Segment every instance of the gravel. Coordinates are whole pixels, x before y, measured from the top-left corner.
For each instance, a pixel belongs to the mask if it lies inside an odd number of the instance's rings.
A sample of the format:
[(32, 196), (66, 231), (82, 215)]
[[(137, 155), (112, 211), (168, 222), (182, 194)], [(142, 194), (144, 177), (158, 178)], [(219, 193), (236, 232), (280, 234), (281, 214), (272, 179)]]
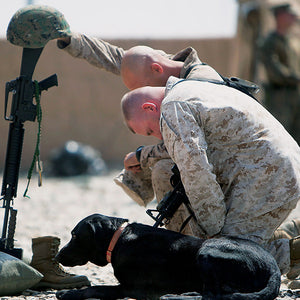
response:
[[(31, 181), (28, 194), (30, 198), (22, 198), (27, 182), (25, 177), (21, 176), (19, 180), (18, 191), (18, 196), (14, 201), (14, 206), (18, 211), (16, 232), (15, 233), (15, 248), (23, 248), (24, 260), (31, 261), (31, 238), (50, 235), (58, 236), (61, 240), (61, 246), (65, 245), (71, 237), (70, 233), (73, 227), (83, 218), (94, 213), (100, 213), (105, 215), (129, 218), (130, 222), (140, 222), (146, 224), (152, 225), (153, 221), (145, 212), (145, 208), (139, 206), (134, 202), (113, 182), (113, 177), (119, 172), (116, 170), (111, 170), (106, 175), (100, 176), (83, 176), (68, 178), (44, 178), (42, 187), (37, 187), (37, 179), (35, 174)], [(87, 275), (93, 285), (110, 284), (117, 284), (117, 280), (114, 278), (113, 271), (110, 265), (101, 268), (89, 263), (87, 265), (64, 269), (75, 274)], [(16, 299), (36, 300), (37, 299), (56, 299), (54, 290), (39, 292), (29, 289), (18, 296), (4, 297), (0, 297), (1, 300)], [(300, 290), (289, 290), (283, 277), (280, 295), (277, 299), (300, 299)], [(297, 208), (289, 218), (300, 216), (300, 209)], [(155, 202), (150, 205), (155, 207)], [(1, 224), (3, 218), (1, 214)]]

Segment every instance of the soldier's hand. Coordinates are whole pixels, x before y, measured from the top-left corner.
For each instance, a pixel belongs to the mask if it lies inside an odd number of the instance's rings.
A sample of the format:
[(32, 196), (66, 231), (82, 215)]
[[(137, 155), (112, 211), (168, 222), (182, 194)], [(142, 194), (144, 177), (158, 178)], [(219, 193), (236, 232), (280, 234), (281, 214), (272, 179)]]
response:
[(136, 157), (136, 153), (135, 152), (131, 152), (127, 154), (124, 159), (124, 168), (129, 171), (132, 171), (133, 173), (137, 173), (141, 171), (141, 167), (139, 162), (138, 161)]
[(68, 46), (71, 42), (71, 37), (60, 37), (62, 38), (57, 38), (57, 43), (58, 47), (62, 49)]
[(71, 37), (60, 37), (56, 39), (59, 40), (66, 42), (64, 43), (70, 43)]

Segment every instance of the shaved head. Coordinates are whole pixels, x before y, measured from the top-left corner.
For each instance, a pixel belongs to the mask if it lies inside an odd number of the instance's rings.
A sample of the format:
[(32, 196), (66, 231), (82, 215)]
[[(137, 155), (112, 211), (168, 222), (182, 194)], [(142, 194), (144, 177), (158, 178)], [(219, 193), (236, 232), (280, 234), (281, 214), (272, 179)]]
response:
[(124, 84), (131, 90), (141, 87), (146, 86), (165, 86), (166, 81), (171, 75), (175, 76), (179, 76), (180, 71), (183, 63), (171, 60), (165, 56), (161, 55), (160, 52), (149, 47), (145, 46), (135, 46), (126, 51), (122, 59), (121, 68), (121, 74)]
[(135, 133), (147, 136), (154, 136), (162, 140), (159, 124), (160, 116), (160, 109), (161, 103), (164, 98), (165, 87), (152, 87), (148, 86), (146, 87), (138, 88), (124, 95), (121, 101), (121, 106), (124, 118), (127, 125), (130, 130)]
[(164, 93), (165, 87), (155, 87), (145, 86), (147, 87), (138, 88), (125, 94), (121, 101), (121, 106), (124, 117), (126, 121), (129, 121), (136, 117), (136, 115), (142, 112), (142, 105), (147, 102), (152, 102), (160, 107), (161, 102), (164, 97)]
[(151, 73), (151, 64), (153, 59), (156, 55), (154, 50), (152, 48), (145, 46), (136, 46), (126, 51), (124, 57), (122, 58), (121, 71), (122, 78), (124, 83), (128, 88), (132, 90), (136, 88), (148, 85), (148, 80)]

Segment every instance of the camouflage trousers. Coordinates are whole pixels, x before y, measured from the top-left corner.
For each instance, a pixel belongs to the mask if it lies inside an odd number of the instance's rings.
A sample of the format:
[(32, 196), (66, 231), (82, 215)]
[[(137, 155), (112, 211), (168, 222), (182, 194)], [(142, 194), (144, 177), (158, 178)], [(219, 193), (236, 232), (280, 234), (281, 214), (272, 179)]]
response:
[[(221, 233), (221, 235), (231, 235), (252, 240), (258, 243), (270, 252), (275, 257), (282, 274), (288, 273), (290, 266), (290, 252), (288, 239), (281, 239), (270, 242), (268, 242), (275, 230), (280, 226), (290, 213), (295, 204), (289, 203), (273, 211), (249, 220), (234, 224), (227, 224), (226, 221)], [(174, 164), (171, 159), (162, 159), (157, 162), (149, 169), (137, 174), (123, 170), (114, 180), (134, 201), (141, 205), (146, 207), (148, 203), (154, 199), (154, 194), (159, 203), (167, 192), (173, 189), (170, 183), (170, 178), (173, 173), (171, 170)], [(173, 231), (179, 232), (184, 221), (189, 217), (189, 212), (183, 204), (177, 211), (166, 228)], [(192, 218), (181, 232), (185, 234), (202, 238), (203, 236), (195, 222)]]

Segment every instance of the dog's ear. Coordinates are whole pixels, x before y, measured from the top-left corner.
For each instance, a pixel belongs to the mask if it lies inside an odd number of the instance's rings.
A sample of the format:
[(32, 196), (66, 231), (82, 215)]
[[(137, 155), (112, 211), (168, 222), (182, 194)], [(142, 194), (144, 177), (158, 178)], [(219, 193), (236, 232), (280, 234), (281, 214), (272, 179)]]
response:
[(117, 229), (119, 227), (123, 224), (130, 221), (129, 220), (129, 219), (120, 218), (116, 218), (115, 220)]
[(98, 214), (97, 214), (90, 216), (93, 217), (88, 220), (88, 223), (89, 221), (91, 227), (93, 228), (94, 232), (96, 232), (100, 229), (110, 229), (114, 230), (118, 229), (121, 225), (129, 221), (128, 219), (123, 218), (106, 216)]
[(94, 235), (96, 231), (96, 224), (97, 224), (94, 220), (91, 220), (87, 221), (87, 225), (90, 227), (90, 231), (91, 229)]

